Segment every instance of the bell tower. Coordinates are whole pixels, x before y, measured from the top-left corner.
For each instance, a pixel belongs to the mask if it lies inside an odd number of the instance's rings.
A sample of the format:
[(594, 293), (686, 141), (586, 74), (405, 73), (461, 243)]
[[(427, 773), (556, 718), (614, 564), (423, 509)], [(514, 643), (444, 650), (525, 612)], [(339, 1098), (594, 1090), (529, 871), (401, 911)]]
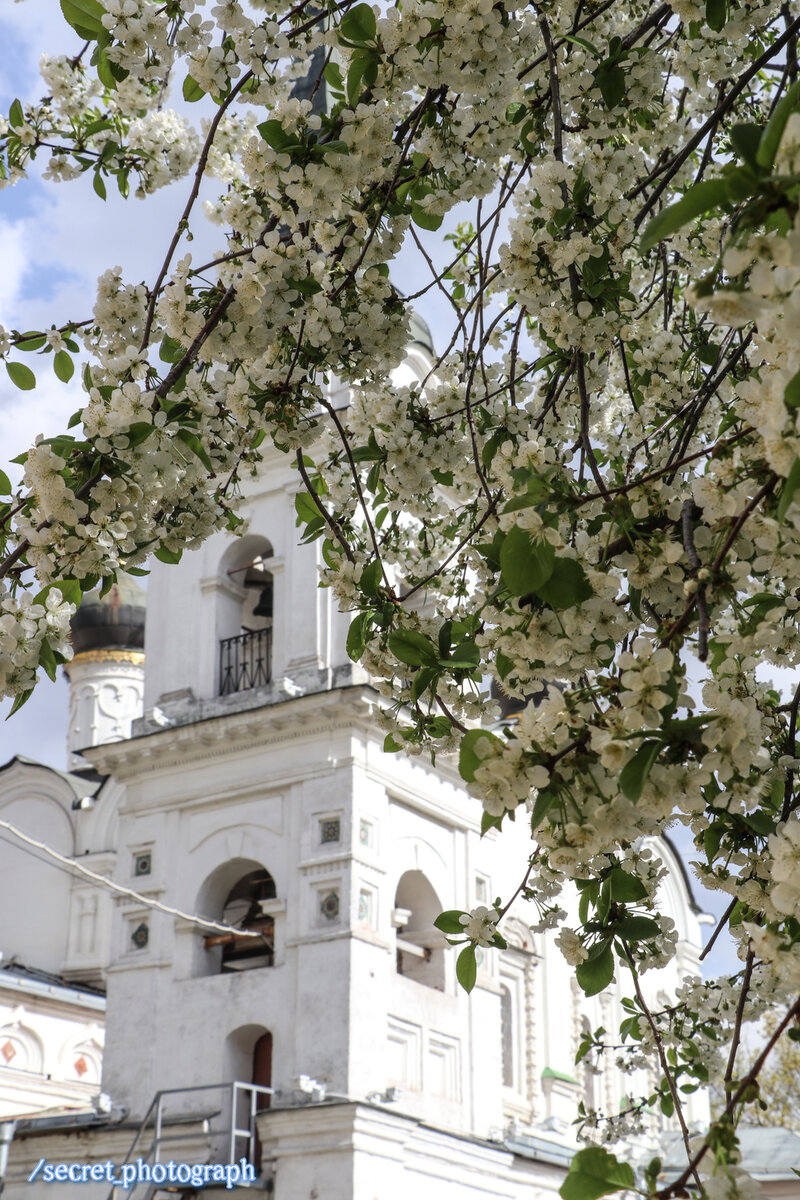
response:
[(83, 749), (130, 738), (132, 722), (142, 715), (144, 684), (144, 638), (146, 593), (131, 577), (120, 574), (119, 579), (101, 599), (99, 588), (85, 596), (71, 623), (74, 657), (64, 668), (70, 684), (70, 714), (68, 732), (68, 769), (81, 770), (89, 765), (79, 752)]

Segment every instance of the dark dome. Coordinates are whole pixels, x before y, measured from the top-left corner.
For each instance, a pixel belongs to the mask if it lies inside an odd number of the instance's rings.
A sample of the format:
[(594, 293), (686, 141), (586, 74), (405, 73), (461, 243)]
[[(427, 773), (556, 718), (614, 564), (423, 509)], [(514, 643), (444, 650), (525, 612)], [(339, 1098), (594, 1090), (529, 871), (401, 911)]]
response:
[(75, 654), (93, 650), (121, 649), (142, 650), (144, 646), (146, 592), (130, 577), (120, 572), (117, 580), (104, 597), (100, 598), (100, 587), (85, 595), (77, 611), (71, 619), (72, 643)]

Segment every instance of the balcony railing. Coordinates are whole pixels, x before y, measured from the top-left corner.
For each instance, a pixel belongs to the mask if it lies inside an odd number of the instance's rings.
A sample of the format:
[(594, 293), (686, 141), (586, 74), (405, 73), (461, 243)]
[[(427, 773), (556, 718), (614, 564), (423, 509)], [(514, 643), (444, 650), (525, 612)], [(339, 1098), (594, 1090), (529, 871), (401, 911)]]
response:
[[(160, 1192), (158, 1175), (164, 1183), (166, 1173), (157, 1172), (153, 1182), (153, 1167), (166, 1156), (190, 1164), (209, 1164), (230, 1165), (235, 1170), (243, 1155), (248, 1164), (253, 1164), (252, 1175), (258, 1178), (260, 1151), (256, 1121), (256, 1115), (270, 1104), (273, 1088), (252, 1084), (234, 1082), (162, 1090), (157, 1093), (135, 1136), (123, 1163), (116, 1168), (116, 1177), (125, 1182), (124, 1188), (118, 1184), (111, 1188), (106, 1200), (147, 1200)], [(237, 1188), (250, 1184), (264, 1193), (264, 1182), (245, 1178), (243, 1172), (237, 1176)], [(164, 1190), (185, 1192), (181, 1188), (168, 1187)]]
[(223, 696), (263, 686), (271, 681), (271, 627), (259, 630), (246, 632), (231, 638), (220, 640), (219, 694)]

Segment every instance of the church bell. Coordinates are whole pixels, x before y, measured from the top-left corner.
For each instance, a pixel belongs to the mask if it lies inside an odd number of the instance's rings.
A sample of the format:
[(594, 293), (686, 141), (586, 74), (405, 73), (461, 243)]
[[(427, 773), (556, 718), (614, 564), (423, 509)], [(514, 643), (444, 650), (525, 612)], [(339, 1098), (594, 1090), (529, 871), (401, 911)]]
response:
[(253, 615), (262, 618), (271, 619), (273, 615), (273, 585), (270, 579), (262, 588), (258, 601), (253, 610)]

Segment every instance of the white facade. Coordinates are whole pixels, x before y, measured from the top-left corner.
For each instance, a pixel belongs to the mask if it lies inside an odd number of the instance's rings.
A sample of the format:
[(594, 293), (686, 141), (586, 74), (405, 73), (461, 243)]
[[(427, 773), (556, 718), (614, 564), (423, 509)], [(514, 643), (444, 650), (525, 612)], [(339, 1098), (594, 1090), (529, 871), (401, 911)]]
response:
[[(0, 815), (79, 861), (162, 904), (229, 923), (257, 899), (263, 951), (248, 970), (245, 940), (221, 942), (194, 924), (34, 862), (39, 885), (31, 910), (18, 926), (0, 904), (0, 950), (75, 982), (107, 981), (107, 1022), (101, 1086), (114, 1106), (112, 1123), (21, 1129), (12, 1144), (4, 1200), (33, 1196), (23, 1179), (41, 1155), (120, 1159), (158, 1090), (242, 1081), (269, 1085), (281, 1094), (257, 1117), (265, 1178), (274, 1179), (275, 1200), (394, 1200), (413, 1188), (419, 1200), (530, 1196), (557, 1190), (575, 1138), (571, 1124), (580, 1098), (614, 1110), (630, 1084), (611, 1065), (592, 1078), (573, 1063), (585, 1026), (613, 1028), (631, 983), (623, 976), (602, 996), (586, 1001), (551, 938), (530, 932), (533, 915), (518, 903), (502, 926), (510, 949), (483, 953), (476, 987), (469, 998), (455, 985), (455, 955), (432, 925), (441, 909), (468, 908), (514, 890), (524, 872), (530, 845), (523, 833), (480, 836), (480, 805), (465, 793), (453, 762), (384, 754), (379, 695), (343, 651), (349, 619), (317, 585), (319, 545), (297, 546), (294, 501), (299, 478), (277, 455), (251, 484), (243, 512), (250, 522), (243, 539), (217, 535), (172, 568), (156, 563), (149, 582), (143, 717), (128, 736), (89, 748), (70, 741), (105, 781), (59, 774), (16, 760), (0, 774)], [(681, 867), (666, 844), (654, 847), (671, 869), (662, 902), (680, 931), (680, 954), (666, 971), (644, 976), (649, 995), (671, 994), (683, 974), (697, 971), (700, 931)], [(175, 1101), (187, 1122), (203, 1102), (193, 1094)], [(60, 1188), (62, 1197), (105, 1195), (91, 1184)], [(4, 872), (22, 857), (1, 843), (0, 881)], [(689, 1119), (704, 1120), (705, 1100), (692, 1097)], [(14, 894), (32, 894), (25, 876), (11, 876)], [(197, 1159), (218, 1150), (200, 1137)], [(271, 681), (262, 681), (267, 644)]]

